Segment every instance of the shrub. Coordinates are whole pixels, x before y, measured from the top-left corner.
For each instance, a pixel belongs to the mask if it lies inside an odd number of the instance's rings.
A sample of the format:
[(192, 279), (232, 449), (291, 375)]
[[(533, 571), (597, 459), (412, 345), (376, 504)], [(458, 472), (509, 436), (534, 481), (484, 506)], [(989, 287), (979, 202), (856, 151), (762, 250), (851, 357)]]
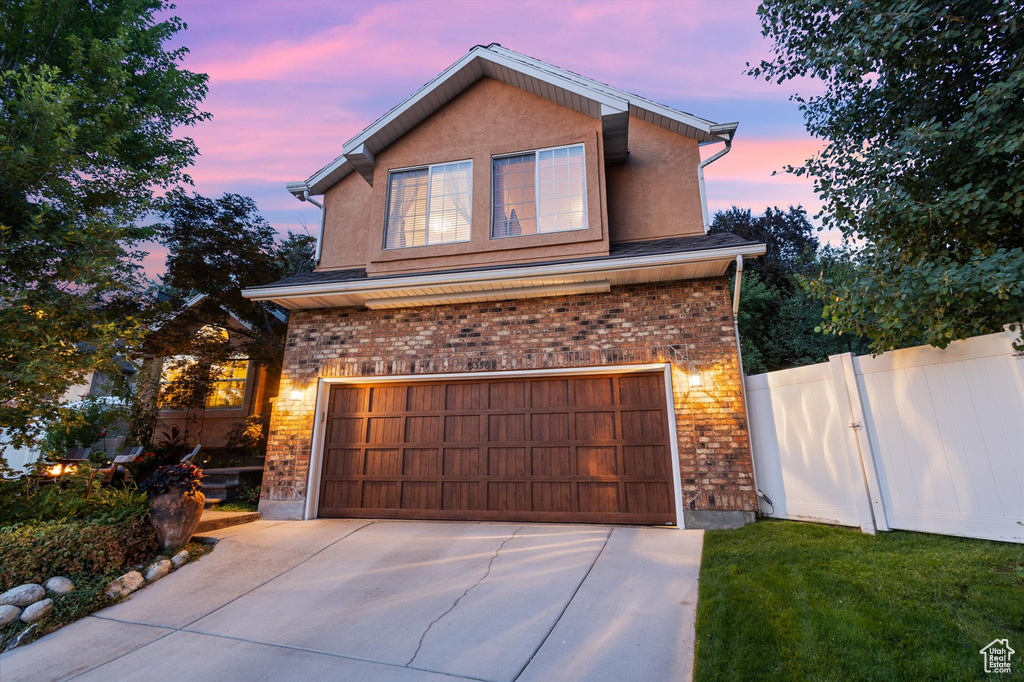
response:
[(0, 518), (6, 524), (32, 521), (89, 520), (95, 523), (114, 524), (144, 517), (148, 510), (148, 501), (146, 496), (131, 488), (117, 489), (110, 487), (101, 488), (92, 477), (92, 471), (86, 466), (80, 466), (76, 471), (63, 475), (55, 481), (43, 481), (29, 477), (12, 480), (0, 480)]
[(173, 489), (178, 489), (182, 495), (192, 494), (201, 491), (202, 470), (190, 463), (180, 463), (174, 465), (159, 467), (145, 482), (140, 489), (151, 497), (169, 492)]
[(148, 560), (159, 551), (156, 533), (145, 519), (137, 518), (126, 522), (113, 525), (76, 521), (53, 521), (31, 524), (17, 524), (0, 528), (0, 590), (6, 590), (14, 586), (28, 582), (41, 582), (55, 575), (75, 576), (85, 574), (99, 575), (122, 571)]

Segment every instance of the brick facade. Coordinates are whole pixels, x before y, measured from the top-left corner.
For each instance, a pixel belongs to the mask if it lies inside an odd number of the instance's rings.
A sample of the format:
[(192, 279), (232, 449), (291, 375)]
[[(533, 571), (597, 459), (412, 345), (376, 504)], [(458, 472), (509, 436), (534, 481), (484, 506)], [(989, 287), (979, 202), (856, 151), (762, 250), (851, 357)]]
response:
[[(684, 509), (754, 512), (756, 499), (727, 278), (708, 279), (615, 287), (608, 293), (388, 310), (342, 308), (293, 311), (291, 316), (280, 393), (274, 408), (265, 470), (262, 501), (298, 509), (305, 499), (314, 419), (317, 378), (348, 376), (362, 377), (621, 365), (671, 361)], [(686, 371), (691, 362), (702, 372), (702, 387), (690, 389)], [(294, 389), (304, 390), (303, 401), (289, 397)]]

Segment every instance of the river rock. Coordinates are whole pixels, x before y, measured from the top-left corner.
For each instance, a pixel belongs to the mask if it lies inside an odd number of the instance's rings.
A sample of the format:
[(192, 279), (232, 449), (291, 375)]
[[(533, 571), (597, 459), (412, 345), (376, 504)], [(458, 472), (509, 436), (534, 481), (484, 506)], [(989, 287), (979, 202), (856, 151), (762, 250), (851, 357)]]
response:
[(20, 617), (23, 622), (28, 623), (33, 623), (39, 620), (52, 611), (53, 607), (53, 603), (52, 599), (46, 599), (36, 602), (25, 608)]
[(145, 569), (144, 577), (147, 582), (153, 582), (162, 578), (170, 573), (172, 566), (171, 561), (165, 558), (161, 558), (150, 565)]
[(10, 639), (4, 648), (5, 652), (15, 648), (31, 637), (38, 628), (38, 624), (32, 624), (16, 636)]
[(104, 593), (109, 597), (116, 598), (126, 596), (130, 594), (145, 584), (145, 580), (142, 575), (137, 571), (131, 571), (110, 582)]
[(171, 563), (175, 570), (188, 563), (191, 557), (188, 550), (182, 549), (170, 558)]
[(74, 589), (74, 583), (69, 579), (62, 576), (54, 576), (45, 582), (44, 586), (47, 591), (57, 594), (66, 594), (70, 592)]
[(0, 608), (0, 628), (4, 627), (10, 623), (16, 620), (21, 616), (22, 610), (18, 607), (11, 605), (2, 605)]
[(10, 589), (0, 595), (0, 605), (11, 605), (19, 607), (24, 607), (46, 598), (46, 594), (45, 590), (41, 585), (29, 583), (21, 585)]

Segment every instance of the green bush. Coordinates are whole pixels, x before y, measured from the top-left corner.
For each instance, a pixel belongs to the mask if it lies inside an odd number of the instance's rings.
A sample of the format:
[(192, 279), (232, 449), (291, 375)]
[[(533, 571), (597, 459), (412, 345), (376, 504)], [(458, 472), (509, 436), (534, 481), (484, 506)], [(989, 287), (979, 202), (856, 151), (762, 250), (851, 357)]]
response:
[(88, 466), (80, 466), (76, 471), (64, 475), (53, 481), (25, 477), (14, 480), (0, 480), (0, 518), (6, 524), (34, 521), (86, 520), (102, 524), (115, 524), (144, 517), (148, 510), (148, 501), (145, 495), (132, 488), (100, 487)]
[(158, 553), (159, 548), (155, 531), (144, 518), (137, 518), (118, 524), (104, 524), (81, 521), (56, 521), (0, 527), (0, 591), (28, 582), (41, 582), (55, 575), (75, 576), (87, 573), (97, 575), (119, 572), (148, 560)]

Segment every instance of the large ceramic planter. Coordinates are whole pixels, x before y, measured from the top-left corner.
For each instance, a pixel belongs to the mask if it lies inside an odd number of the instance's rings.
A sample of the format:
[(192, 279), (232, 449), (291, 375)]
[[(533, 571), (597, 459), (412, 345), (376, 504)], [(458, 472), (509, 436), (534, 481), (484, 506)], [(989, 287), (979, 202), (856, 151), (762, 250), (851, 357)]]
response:
[(203, 512), (205, 497), (201, 492), (183, 495), (178, 489), (156, 496), (150, 500), (150, 521), (156, 530), (162, 551), (177, 548), (186, 544), (195, 532)]

